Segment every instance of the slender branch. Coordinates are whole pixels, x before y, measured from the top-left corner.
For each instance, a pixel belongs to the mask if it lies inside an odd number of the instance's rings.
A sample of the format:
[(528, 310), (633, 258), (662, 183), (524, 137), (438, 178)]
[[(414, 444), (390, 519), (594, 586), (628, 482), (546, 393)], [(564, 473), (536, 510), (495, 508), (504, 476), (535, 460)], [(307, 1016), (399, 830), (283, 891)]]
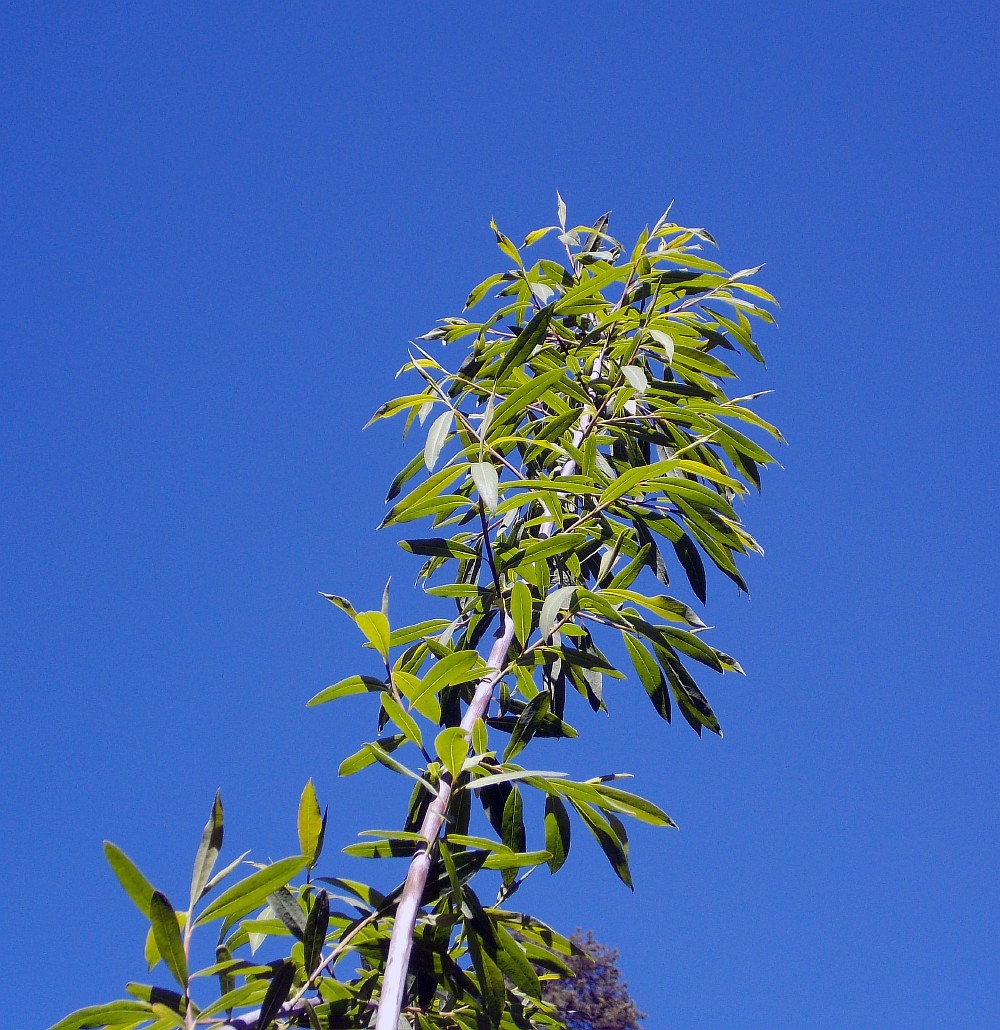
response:
[[(326, 957), (322, 957), (304, 985), (284, 1004), (275, 1018), (285, 1018), (303, 1015), (312, 1002), (303, 997), (306, 991), (313, 987), (318, 976), (342, 955), (346, 951), (351, 940), (364, 928), (381, 917), (382, 913), (376, 911), (358, 922), (346, 933)], [(262, 1010), (257, 1009), (232, 1018), (224, 1022), (210, 1024), (214, 1030), (257, 1030)]]

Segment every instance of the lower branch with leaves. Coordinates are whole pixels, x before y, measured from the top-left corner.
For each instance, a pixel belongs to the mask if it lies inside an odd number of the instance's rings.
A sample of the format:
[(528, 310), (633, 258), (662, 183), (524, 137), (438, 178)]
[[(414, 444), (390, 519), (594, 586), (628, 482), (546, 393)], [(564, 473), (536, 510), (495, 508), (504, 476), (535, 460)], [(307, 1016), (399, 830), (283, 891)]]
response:
[[(369, 859), (407, 858), (407, 877), (388, 893), (338, 875), (318, 875), (327, 824), (310, 779), (297, 808), (298, 854), (261, 866), (241, 856), (216, 873), (223, 837), (223, 807), (218, 795), (197, 850), (187, 909), (177, 909), (118, 847), (104, 845), (112, 870), (149, 924), (144, 957), (150, 970), (162, 966), (172, 986), (128, 983), (128, 998), (75, 1011), (51, 1030), (159, 1030), (375, 1027), (379, 1030), (553, 1030), (564, 1023), (544, 984), (572, 976), (579, 946), (535, 917), (509, 908), (509, 900), (540, 866), (555, 874), (567, 861), (574, 824), (594, 838), (618, 877), (631, 889), (626, 817), (659, 827), (674, 825), (658, 805), (622, 788), (623, 773), (599, 774), (585, 780), (519, 764), (535, 739), (578, 737), (567, 717), (574, 693), (594, 712), (608, 712), (608, 681), (636, 680), (663, 721), (677, 711), (697, 732), (722, 730), (689, 665), (693, 662), (716, 673), (742, 672), (738, 662), (706, 640), (706, 625), (689, 602), (661, 591), (679, 572), (692, 601), (706, 601), (706, 563), (746, 590), (736, 559), (759, 549), (734, 508), (772, 459), (759, 440), (781, 434), (750, 407), (757, 395), (728, 398), (723, 385), (735, 376), (724, 357), (741, 351), (762, 362), (750, 319), (772, 320), (773, 297), (750, 281), (757, 268), (731, 274), (701, 253), (713, 237), (662, 218), (628, 252), (609, 234), (607, 215), (593, 225), (568, 227), (561, 197), (557, 224), (529, 233), (520, 249), (493, 225), (499, 248), (512, 265), (474, 288), (465, 308), (495, 297), (483, 321), (447, 317), (421, 340), (470, 346), (455, 372), (417, 343), (403, 369), (417, 377), (416, 389), (381, 406), (371, 421), (402, 415), (406, 433), (425, 426), (424, 444), (391, 483), (383, 527), (423, 521), (430, 534), (401, 541), (403, 549), (424, 559), (417, 581), (448, 613), (412, 625), (392, 626), (387, 588), (380, 610), (360, 611), (338, 594), (324, 595), (360, 632), (377, 668), (339, 680), (308, 702), (319, 706), (355, 694), (373, 694), (379, 735), (340, 763), (341, 777), (378, 765), (414, 783), (401, 829), (363, 831), (344, 853)], [(192, 970), (193, 932), (215, 933), (214, 962)], [(529, 848), (525, 793), (539, 794), (544, 812), (537, 845)], [(615, 635), (623, 641), (627, 673), (605, 651)], [(529, 263), (527, 249), (562, 245)]]

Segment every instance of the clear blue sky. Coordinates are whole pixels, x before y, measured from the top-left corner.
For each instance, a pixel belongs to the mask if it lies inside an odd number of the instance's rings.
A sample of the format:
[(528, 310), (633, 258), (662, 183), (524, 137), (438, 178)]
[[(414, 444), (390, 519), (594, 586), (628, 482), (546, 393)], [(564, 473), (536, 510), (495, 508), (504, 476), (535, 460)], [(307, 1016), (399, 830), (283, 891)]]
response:
[(100, 840), (115, 839), (168, 894), (185, 895), (192, 853), (217, 785), (227, 805), (227, 853), (278, 857), (295, 851), (294, 805), (308, 775), (331, 806), (330, 852), (366, 826), (398, 822), (404, 805), (379, 774), (338, 782), (336, 762), (369, 732), (363, 705), (305, 711), (307, 697), (366, 663), (354, 632), (316, 593), (336, 590), (372, 607), (391, 572), (400, 611), (427, 612), (435, 602), (406, 599), (416, 562), (375, 531), (386, 486), (402, 457), (395, 426), (360, 432), (367, 415), (391, 393), (408, 340), (460, 307), (470, 285), (498, 267), (489, 216), (514, 237), (552, 220), (556, 187), (580, 221), (608, 209), (626, 238), (675, 199), (678, 220), (710, 227), (730, 268), (768, 262), (761, 281), (782, 300), (781, 329), (765, 337), (769, 370), (746, 369), (748, 388), (776, 390), (762, 405), (791, 440), (746, 516), (768, 553), (748, 566), (751, 602), (717, 577), (708, 598), (716, 642), (745, 662), (749, 680), (712, 684), (724, 741), (657, 724), (629, 694), (605, 724), (593, 716), (573, 769), (624, 768), (682, 824), (680, 833), (634, 832), (635, 896), (585, 846), (524, 899), (562, 927), (587, 926), (622, 952), (621, 964), (651, 1028), (988, 1027), (998, 1010), (997, 517), (998, 106), (996, 10), (985, 4), (540, 4), (122, 4), (9, 3), (0, 16), (0, 175), (2, 179), (0, 605), (3, 941), (2, 1023), (30, 1030), (143, 977), (141, 920), (105, 868)]

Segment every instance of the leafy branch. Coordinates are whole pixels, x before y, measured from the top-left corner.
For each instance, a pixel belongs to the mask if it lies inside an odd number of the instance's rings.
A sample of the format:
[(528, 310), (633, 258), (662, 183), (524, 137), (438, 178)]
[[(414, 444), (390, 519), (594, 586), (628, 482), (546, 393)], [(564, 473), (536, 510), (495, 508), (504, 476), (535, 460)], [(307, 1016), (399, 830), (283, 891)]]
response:
[[(729, 356), (742, 352), (762, 362), (749, 319), (772, 320), (773, 297), (749, 281), (758, 268), (731, 274), (700, 251), (712, 236), (662, 218), (628, 251), (610, 234), (608, 217), (568, 229), (561, 197), (557, 224), (529, 233), (520, 249), (493, 224), (500, 252), (513, 264), (470, 291), (467, 313), (493, 294), (493, 309), (479, 322), (451, 316), (421, 339), (469, 347), (455, 372), (417, 344), (404, 368), (419, 379), (414, 391), (382, 404), (371, 421), (403, 416), (405, 433), (426, 426), (422, 448), (393, 479), (383, 527), (423, 521), (432, 535), (402, 540), (404, 549), (423, 559), (417, 582), (446, 612), (409, 626), (390, 624), (387, 589), (380, 610), (359, 611), (343, 596), (323, 595), (351, 621), (380, 661), (379, 672), (350, 675), (312, 697), (314, 707), (356, 694), (376, 695), (378, 735), (340, 763), (342, 777), (376, 765), (414, 781), (409, 807), (400, 829), (366, 831), (343, 851), (356, 858), (406, 858), (407, 874), (387, 895), (366, 884), (317, 872), (327, 829), (311, 780), (298, 803), (298, 854), (246, 871), (246, 854), (215, 873), (223, 838), (223, 809), (218, 795), (196, 853), (187, 910), (177, 911), (118, 847), (106, 844), (107, 860), (149, 925), (145, 954), (150, 969), (162, 964), (173, 985), (128, 984), (129, 998), (76, 1011), (51, 1029), (266, 1030), (296, 1026), (327, 1030), (375, 1024), (377, 1030), (553, 1029), (561, 1025), (538, 976), (571, 976), (572, 942), (534, 917), (504, 908), (528, 876), (565, 865), (576, 826), (594, 838), (620, 880), (632, 887), (626, 817), (655, 826), (674, 826), (658, 805), (619, 786), (623, 773), (575, 781), (565, 774), (518, 764), (536, 737), (578, 738), (567, 694), (579, 694), (593, 711), (609, 711), (608, 681), (637, 680), (660, 718), (669, 722), (675, 709), (697, 731), (721, 732), (720, 722), (691, 670), (692, 663), (717, 673), (742, 672), (739, 662), (706, 640), (710, 630), (686, 600), (661, 592), (680, 571), (692, 596), (705, 603), (710, 566), (746, 590), (738, 560), (759, 549), (735, 508), (773, 459), (758, 438), (781, 434), (750, 407), (758, 396), (728, 398)], [(215, 962), (194, 970), (194, 932), (215, 923)], [(541, 846), (529, 844), (525, 792), (542, 796)], [(605, 649), (619, 636), (630, 666), (620, 670)], [(543, 242), (553, 232), (567, 258), (555, 261)], [(499, 876), (492, 906), (479, 896)], [(263, 962), (256, 955), (266, 945), (280, 956)], [(529, 261), (523, 252), (537, 245), (544, 255)]]

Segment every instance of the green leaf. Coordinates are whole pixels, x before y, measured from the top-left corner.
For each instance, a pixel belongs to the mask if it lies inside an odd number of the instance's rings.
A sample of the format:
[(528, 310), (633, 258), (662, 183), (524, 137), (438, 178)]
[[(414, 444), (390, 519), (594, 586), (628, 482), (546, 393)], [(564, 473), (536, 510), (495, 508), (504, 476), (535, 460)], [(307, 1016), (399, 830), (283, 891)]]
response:
[(320, 889), (313, 897), (306, 923), (303, 939), (304, 951), (304, 970), (307, 976), (316, 972), (321, 959), (329, 924), (330, 909), (328, 892)]
[(541, 998), (541, 987), (536, 973), (520, 944), (496, 921), (492, 927), (499, 947), (496, 953), (497, 964), (513, 985), (530, 997), (537, 999)]
[(547, 335), (554, 310), (551, 305), (543, 308), (523, 327), (511, 344), (494, 375), (495, 381), (499, 384), (504, 378), (509, 369), (517, 365), (521, 365), (529, 357), (536, 347), (544, 341)]
[(650, 825), (676, 828), (676, 825), (668, 815), (651, 802), (637, 795), (601, 783), (596, 788), (604, 800), (612, 802), (615, 810), (622, 812)]
[(722, 737), (722, 732), (720, 724), (707, 699), (678, 657), (670, 649), (654, 645), (654, 650), (661, 665), (666, 674), (675, 698), (682, 713), (689, 724), (700, 735), (703, 726)]
[(631, 468), (614, 481), (601, 493), (598, 502), (602, 507), (606, 507), (624, 495), (635, 492), (641, 487), (655, 482), (673, 469), (677, 463), (673, 460), (666, 460), (647, 465)]
[(649, 386), (648, 380), (646, 375), (641, 367), (628, 365), (622, 367), (621, 372), (630, 385), (637, 393), (641, 394), (645, 393)]
[(548, 862), (550, 872), (555, 873), (564, 864), (569, 853), (571, 838), (571, 826), (567, 810), (560, 798), (550, 794), (546, 796), (544, 813), (545, 839), (545, 846), (551, 857)]
[(684, 534), (677, 540), (672, 543), (678, 560), (685, 572), (692, 590), (702, 603), (706, 603), (707, 591), (707, 581), (704, 565), (697, 547), (688, 535)]
[(267, 1030), (277, 1017), (282, 1007), (290, 994), (295, 974), (295, 965), (289, 961), (284, 961), (278, 968), (271, 979), (270, 984), (265, 994), (257, 1024), (257, 1030)]
[(125, 999), (77, 1010), (53, 1025), (49, 1030), (83, 1030), (83, 1028), (114, 1026), (133, 1023), (138, 1020), (151, 1018), (153, 1010), (150, 1004), (140, 1001)]
[(489, 461), (470, 463), (469, 472), (487, 512), (492, 512), (496, 509), (498, 502), (498, 492), (499, 486), (497, 470)]
[(668, 334), (662, 331), (654, 329), (650, 329), (649, 334), (660, 346), (665, 365), (672, 362), (675, 351), (675, 343), (673, 338)]
[(432, 472), (450, 432), (453, 418), (453, 412), (449, 410), (436, 417), (428, 432), (423, 453), (425, 467)]
[(623, 634), (625, 645), (642, 685), (660, 716), (669, 723), (671, 718), (670, 702), (662, 672), (656, 660), (646, 647), (627, 633)]
[(515, 767), (500, 773), (487, 775), (476, 779), (470, 786), (478, 789), (492, 785), (518, 780), (533, 779), (545, 780), (562, 778), (567, 774), (556, 771), (545, 771), (525, 770)]
[(509, 794), (504, 806), (501, 838), (505, 846), (511, 851), (517, 853), (525, 852), (526, 846), (526, 834), (523, 816), (523, 802), (520, 790), (516, 785)]
[(487, 673), (488, 667), (479, 654), (472, 650), (461, 650), (450, 653), (436, 663), (424, 678), (419, 693), (421, 697), (427, 694), (435, 695), (446, 687), (479, 680)]
[(534, 735), (536, 730), (546, 719), (550, 713), (550, 698), (547, 692), (540, 692), (528, 701), (519, 716), (511, 733), (511, 738), (504, 752), (503, 759), (504, 763), (511, 761), (530, 741)]
[(392, 672), (392, 681), (397, 690), (409, 701), (410, 705), (426, 718), (435, 723), (439, 722), (441, 713), (440, 704), (435, 694), (435, 690), (433, 686), (428, 687), (424, 681), (400, 668), (395, 668)]
[(307, 702), (307, 706), (314, 706), (344, 697), (360, 693), (385, 691), (386, 685), (383, 680), (370, 676), (355, 675), (346, 678), (326, 688), (317, 694)]
[[(483, 867), (493, 870), (510, 872), (547, 863), (552, 857), (549, 851), (515, 852), (502, 845), (492, 852), (485, 860)], [(508, 876), (508, 882), (513, 880), (515, 876)]]
[(510, 239), (500, 232), (496, 225), (495, 221), (491, 220), (491, 227), (494, 231), (496, 236), (498, 246), (504, 254), (514, 260), (519, 267), (523, 265), (519, 252)]
[(309, 867), (314, 866), (322, 851), (326, 825), (326, 816), (321, 812), (311, 777), (307, 782), (301, 794), (297, 815), (297, 830), (301, 853), (309, 859)]
[(388, 619), (381, 611), (369, 611), (357, 614), (355, 621), (358, 626), (376, 651), (387, 661), (389, 652), (390, 629)]
[(141, 1001), (153, 1004), (166, 1006), (179, 1015), (183, 1016), (186, 1009), (186, 1003), (183, 995), (175, 991), (155, 986), (130, 982), (125, 985), (128, 993)]
[(294, 895), (285, 887), (281, 887), (267, 896), (268, 905), (284, 926), (297, 939), (302, 940), (304, 936), (306, 918), (299, 903)]
[(459, 727), (450, 727), (441, 731), (435, 739), (435, 750), (438, 757), (450, 774), (454, 782), (458, 778), (469, 750), (469, 733)]
[(200, 844), (196, 856), (193, 871), (190, 894), (190, 906), (191, 910), (202, 896), (215, 864), (223, 842), (223, 809), (220, 792), (217, 790), (209, 820), (204, 828)]
[(539, 621), (539, 630), (543, 639), (550, 637), (553, 632), (560, 613), (564, 609), (570, 607), (577, 587), (570, 585), (560, 587), (548, 594), (543, 603)]
[(186, 990), (189, 978), (188, 967), (177, 914), (164, 894), (155, 890), (150, 898), (150, 918), (154, 937), (159, 954), (181, 987)]
[(226, 890), (200, 914), (194, 925), (200, 925), (215, 919), (243, 915), (252, 910), (279, 886), (284, 886), (293, 877), (308, 865), (309, 859), (306, 855), (288, 857), (256, 871)]
[(126, 893), (146, 918), (150, 918), (150, 901), (154, 889), (138, 868), (122, 850), (109, 841), (104, 841), (104, 852), (107, 860)]
[(629, 869), (627, 853), (623, 844), (613, 830), (609, 822), (589, 805), (570, 796), (568, 799), (600, 846), (616, 874), (630, 890), (634, 889)]
[(530, 589), (525, 582), (519, 580), (515, 582), (511, 589), (510, 600), (510, 612), (514, 622), (516, 637), (522, 648), (526, 645), (531, 632), (533, 600)]
[(586, 533), (578, 532), (570, 533), (557, 533), (547, 538), (525, 544), (523, 552), (516, 557), (518, 564), (530, 561), (537, 561), (576, 550), (586, 543), (588, 538)]
[(483, 1008), (488, 1027), (492, 1028), (500, 1026), (506, 1000), (506, 990), (502, 972), (490, 952), (497, 949), (490, 940), (491, 948), (486, 947), (471, 919), (466, 919), (466, 936), (469, 954), (475, 972), (483, 1002)]
[(218, 872), (214, 874), (205, 886), (202, 896), (206, 895), (241, 864), (251, 852), (248, 850), (239, 856)]
[(487, 440), (496, 439), (508, 426), (518, 423), (526, 409), (556, 384), (562, 381), (567, 376), (564, 368), (560, 367), (530, 378), (502, 401), (493, 413), (490, 425), (490, 431), (486, 434)]
[(488, 733), (486, 725), (482, 718), (477, 718), (472, 729), (472, 737), (473, 749), (476, 754), (483, 754), (487, 752), (489, 748)]
[[(352, 755), (343, 760), (338, 769), (338, 775), (344, 777), (349, 776), (373, 764), (376, 760), (367, 744)], [(378, 738), (377, 743), (386, 751), (395, 751), (406, 739), (404, 734), (396, 735)]]
[(382, 706), (389, 717), (404, 734), (411, 741), (420, 749), (423, 745), (421, 732), (418, 725), (409, 713), (405, 711), (399, 703), (389, 694), (385, 692), (382, 696)]
[(494, 286), (500, 283), (504, 278), (504, 273), (496, 273), (477, 285), (470, 293), (465, 305), (466, 310), (474, 306), (481, 301), (488, 291)]
[(399, 857), (410, 858), (421, 843), (418, 834), (414, 834), (417, 840), (408, 839), (404, 840), (392, 839), (360, 842), (343, 847), (342, 852), (350, 857), (363, 858), (394, 858)]
[[(413, 554), (438, 557), (475, 559), (478, 553), (471, 547), (466, 544), (456, 540), (443, 538), (425, 538), (423, 539), (409, 539), (400, 541), (399, 547)], [(393, 636), (395, 644), (396, 633), (394, 631)]]
[(439, 496), (444, 489), (452, 484), (465, 471), (462, 465), (452, 465), (444, 468), (430, 476), (394, 505), (382, 522), (383, 527), (398, 521), (407, 521), (415, 510), (419, 510), (421, 504)]
[(225, 1011), (257, 1003), (263, 998), (268, 988), (267, 980), (253, 980), (229, 992), (201, 1010), (200, 1017), (204, 1018)]

